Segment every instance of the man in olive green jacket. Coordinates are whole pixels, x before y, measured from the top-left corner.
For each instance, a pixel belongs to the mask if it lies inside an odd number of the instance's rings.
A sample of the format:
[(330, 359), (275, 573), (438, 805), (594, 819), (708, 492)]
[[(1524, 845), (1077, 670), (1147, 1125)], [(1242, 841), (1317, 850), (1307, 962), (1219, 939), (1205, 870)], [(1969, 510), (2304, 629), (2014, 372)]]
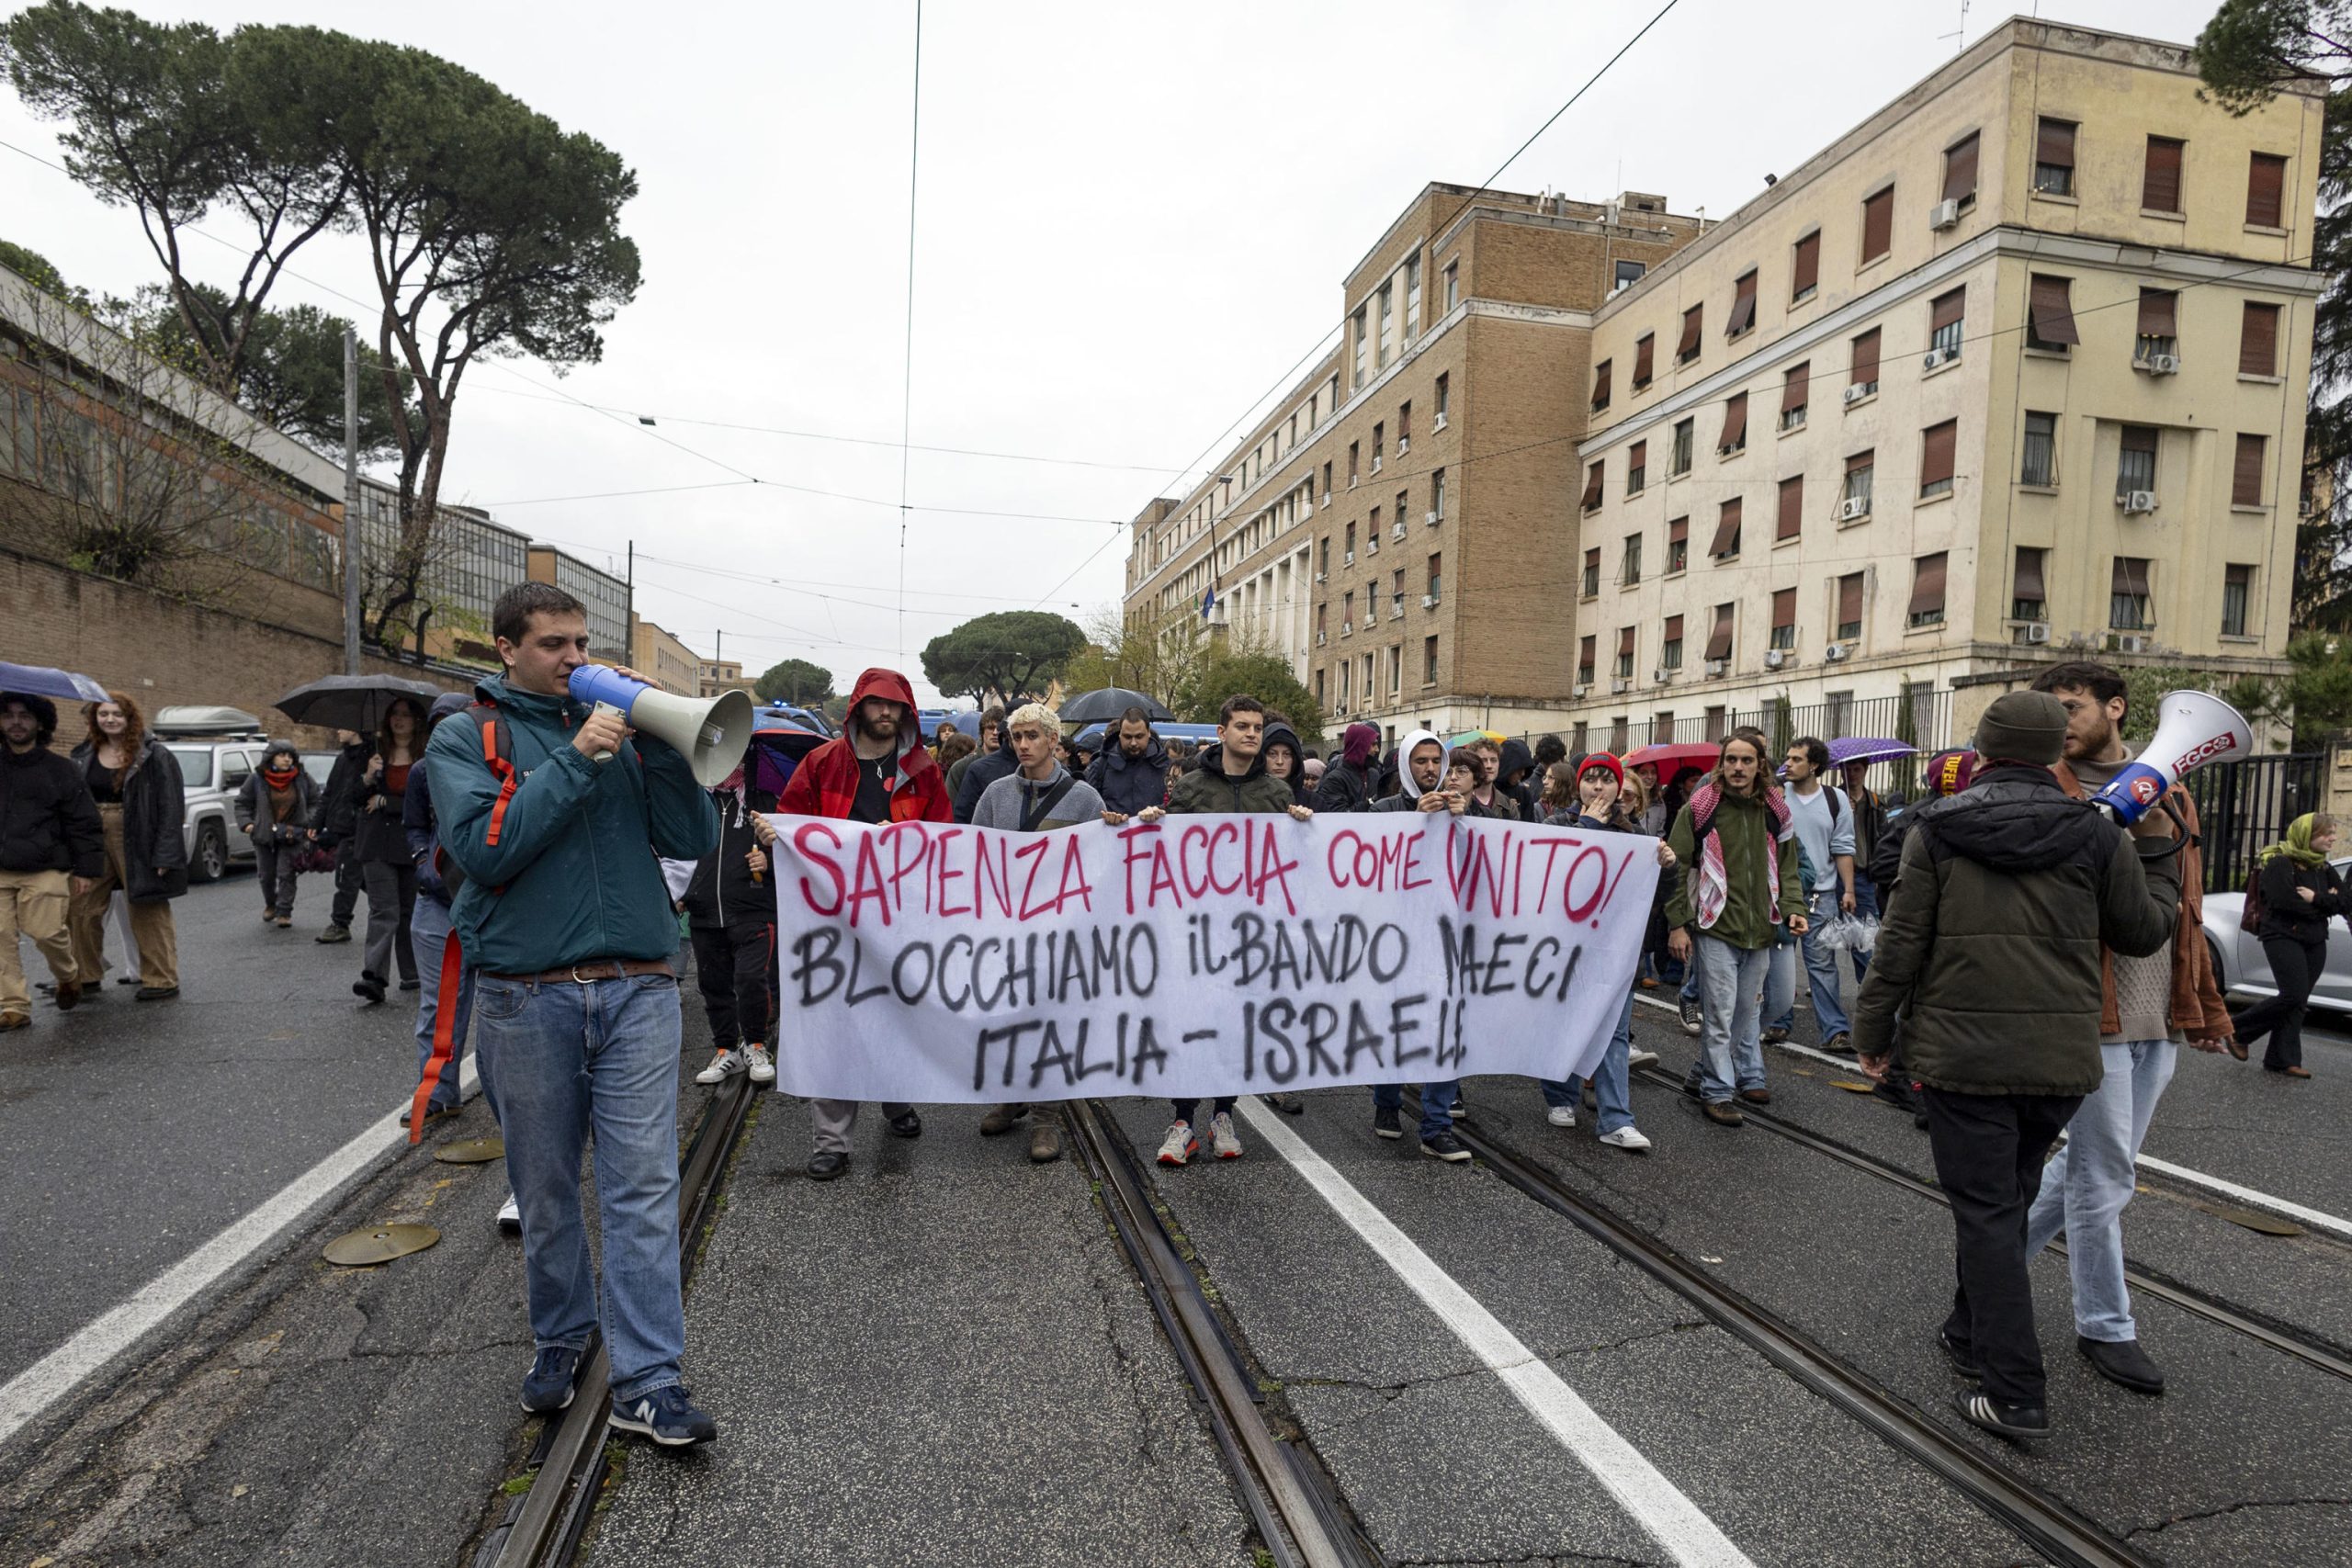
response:
[(2101, 1082), (2102, 946), (2140, 957), (2159, 950), (2173, 931), (2180, 889), (2169, 818), (2154, 812), (2130, 836), (2093, 807), (2067, 796), (2050, 769), (2060, 758), (2068, 722), (2064, 707), (2044, 693), (2005, 694), (1988, 708), (1976, 732), (1977, 771), (1969, 790), (1918, 808), (1857, 1008), (1854, 1042), (1865, 1072), (1884, 1075), (1897, 1009), (1905, 1006), (1904, 1067), (1921, 1086), (1939, 1182), (1949, 1196), (1957, 1238), (1959, 1289), (1939, 1338), (1953, 1367), (1983, 1388), (1954, 1396), (1961, 1414), (1975, 1425), (2013, 1438), (2046, 1436), (2045, 1383), (2024, 1252), (2025, 1216), (2036, 1195), (2045, 1156), (2082, 1100)]

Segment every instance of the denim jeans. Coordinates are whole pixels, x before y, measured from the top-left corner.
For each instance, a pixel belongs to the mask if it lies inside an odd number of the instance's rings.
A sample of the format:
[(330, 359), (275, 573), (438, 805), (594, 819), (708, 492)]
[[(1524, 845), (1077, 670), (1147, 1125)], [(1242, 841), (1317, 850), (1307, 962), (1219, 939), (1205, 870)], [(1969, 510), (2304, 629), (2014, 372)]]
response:
[[(1874, 882), (1858, 866), (1854, 874), (1855, 916), (1874, 920), (1880, 916), (1881, 910)], [(1866, 977), (1870, 962), (1870, 953), (1861, 950), (1848, 949), (1857, 988)]]
[[(475, 987), (478, 1066), (505, 1141), (508, 1175), (521, 1213), (530, 1323), (537, 1346), (585, 1348), (601, 1320), (617, 1401), (628, 1401), (679, 1382), (684, 1334), (680, 1263), (677, 1109), (682, 1023), (677, 982), (667, 975), (533, 984), (478, 975)], [(592, 1129), (604, 1274), (601, 1299), (593, 1274), (581, 1207), (581, 1163)]]
[[(414, 903), (410, 930), (422, 983), (416, 1030), (419, 1077), (430, 1063), (438, 1019), (439, 987), (447, 937), (451, 931), (450, 909), (429, 893), (420, 892)], [(430, 1099), (433, 1105), (453, 1107), (459, 1103), (459, 1065), (465, 1052), (473, 1002), (474, 976), (470, 970), (464, 970), (459, 980), (452, 1017), (453, 1052)]]
[[(1606, 1134), (1634, 1122), (1630, 1104), (1629, 1063), (1633, 998), (1628, 992), (1611, 1041), (1592, 1077), (1598, 1107), (1600, 1134)], [(1582, 1080), (1573, 1077), (1564, 1081), (1538, 1080), (1546, 1107), (1576, 1106), (1581, 1099)]]
[[(1425, 1083), (1420, 1086), (1420, 1114), (1418, 1135), (1425, 1142), (1453, 1127), (1453, 1108), (1459, 1094), (1459, 1078)], [(1401, 1109), (1403, 1086), (1396, 1084), (1374, 1085), (1374, 1103), (1377, 1109)]]
[[(1801, 938), (1802, 954), (1808, 982), (1810, 998), (1822, 1039), (1850, 1031), (1850, 1022), (1841, 1003), (1836, 952), (1819, 946), (1814, 933)], [(1765, 1013), (1772, 1027), (1785, 1030), (1793, 1028), (1794, 976), (1797, 955), (1796, 944), (1786, 944), (1785, 949), (1776, 950)], [(1808, 909), (1808, 919), (1815, 931), (1838, 914), (1839, 895), (1834, 883), (1818, 889)]]
[(1759, 997), (1770, 954), (1770, 949), (1743, 949), (1702, 931), (1694, 945), (1702, 985), (1704, 1015), (1699, 1064), (1702, 1099), (1710, 1101), (1729, 1101), (1736, 1089), (1766, 1087), (1759, 1035)]
[(2154, 1112), (2177, 1065), (2177, 1047), (2167, 1039), (2102, 1044), (2104, 1078), (2067, 1123), (2067, 1139), (2043, 1170), (2040, 1191), (2027, 1217), (2026, 1257), (2038, 1255), (2063, 1228), (2066, 1237), (2076, 1326), (2081, 1337), (2110, 1343), (2138, 1337), (2125, 1281), (2120, 1216), (2135, 1190), (2135, 1161)]

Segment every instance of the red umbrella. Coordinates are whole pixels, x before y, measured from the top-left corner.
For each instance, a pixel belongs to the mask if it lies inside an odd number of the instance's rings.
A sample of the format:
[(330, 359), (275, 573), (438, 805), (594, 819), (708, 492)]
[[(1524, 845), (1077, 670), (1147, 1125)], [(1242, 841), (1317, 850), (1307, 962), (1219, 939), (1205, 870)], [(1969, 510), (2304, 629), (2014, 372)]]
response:
[(1684, 769), (1713, 767), (1720, 751), (1720, 745), (1709, 742), (1678, 742), (1645, 745), (1626, 754), (1621, 761), (1627, 770), (1645, 764), (1656, 766), (1660, 785), (1668, 782)]

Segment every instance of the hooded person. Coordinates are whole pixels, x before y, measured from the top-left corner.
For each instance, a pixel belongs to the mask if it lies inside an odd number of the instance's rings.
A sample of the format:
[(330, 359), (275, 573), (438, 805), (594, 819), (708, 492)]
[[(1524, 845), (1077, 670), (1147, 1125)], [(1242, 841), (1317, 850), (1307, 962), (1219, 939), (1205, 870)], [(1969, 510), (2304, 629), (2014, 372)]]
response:
[(1311, 803), (1318, 813), (1352, 813), (1371, 810), (1377, 793), (1375, 786), (1379, 730), (1368, 722), (1351, 723), (1343, 732), (1340, 760), (1327, 765)]
[(998, 724), (994, 749), (984, 749), (965, 761), (962, 780), (952, 795), (952, 820), (968, 824), (981, 795), (989, 785), (1017, 772), (1019, 765), (1006, 723)]
[(85, 891), (108, 871), (102, 819), (80, 769), (48, 748), (58, 723), (55, 706), (44, 697), (0, 691), (0, 1031), (28, 1026), (30, 1002), (19, 960), (18, 935), (29, 938), (50, 965), (61, 1010), (77, 1006), (85, 985), (95, 985), (100, 976), (78, 973), (69, 929), (69, 900), (76, 887)]
[(718, 1084), (733, 1072), (745, 1072), (755, 1085), (774, 1083), (775, 1073), (771, 1049), (777, 1021), (775, 948), (776, 897), (770, 870), (765, 816), (779, 809), (776, 795), (754, 784), (755, 758), (748, 755), (709, 792), (719, 817), (720, 839), (713, 852), (696, 863), (683, 899), (695, 960), (696, 978), (716, 1050), (711, 1062), (695, 1076), (697, 1083)]
[(1518, 804), (1520, 820), (1532, 822), (1540, 819), (1541, 814), (1537, 808), (1538, 790), (1531, 784), (1530, 779), (1535, 764), (1532, 753), (1523, 741), (1515, 737), (1502, 741), (1498, 753), (1498, 770), (1495, 783), (1498, 795), (1507, 795)]
[(1281, 715), (1269, 715), (1260, 751), (1269, 774), (1283, 781), (1292, 791), (1295, 803), (1311, 806), (1310, 790), (1304, 773), (1305, 750), (1295, 727)]
[[(430, 766), (412, 772), (402, 796), (401, 824), (415, 866), (416, 893), (408, 928), (422, 982), (416, 1025), (420, 1078), (430, 1070), (444, 1006), (448, 1007), (452, 1046), (427, 1101), (427, 1122), (456, 1113), (459, 1107), (461, 1063), (471, 1019), (475, 978), (459, 952), (451, 951), (452, 905), (464, 875), (441, 851), (438, 817), (433, 806)], [(449, 691), (436, 697), (426, 716), (425, 741), (443, 722), (471, 706), (471, 695)], [(401, 1113), (403, 1126), (411, 1122), (413, 1102)], [(459, 966), (454, 977), (444, 972), (452, 961)]]
[(1448, 750), (1442, 739), (1426, 728), (1408, 732), (1396, 749), (1399, 791), (1363, 808), (1373, 812), (1406, 812), (1451, 808), (1460, 816), (1468, 803), (1453, 801), (1442, 789)]
[(1102, 751), (1085, 772), (1084, 780), (1100, 796), (1107, 818), (1124, 819), (1165, 801), (1170, 759), (1165, 744), (1152, 728), (1148, 714), (1139, 706), (1130, 706), (1104, 737)]
[(329, 923), (313, 941), (329, 944), (351, 942), (351, 929), (363, 886), (362, 860), (354, 849), (346, 848), (356, 828), (361, 776), (368, 766), (373, 749), (367, 737), (353, 730), (339, 731), (339, 749), (322, 793), (311, 836), (321, 848), (337, 852)]
[(322, 791), (301, 766), (299, 750), (289, 740), (270, 741), (259, 769), (247, 777), (233, 805), (238, 829), (248, 837), (254, 850), (257, 879), (265, 903), (263, 922), (289, 929), (297, 887), (297, 850), (307, 847), (322, 798)]
[[(953, 817), (942, 773), (921, 738), (910, 684), (897, 671), (877, 668), (863, 671), (852, 692), (842, 734), (812, 750), (797, 766), (776, 804), (779, 814), (819, 817), (876, 825), (912, 820), (945, 823)], [(807, 1168), (812, 1179), (831, 1180), (846, 1173), (851, 1151), (850, 1135), (858, 1109), (857, 1101), (819, 1098), (810, 1100), (814, 1150)], [(922, 1125), (915, 1108), (903, 1102), (884, 1102), (883, 1112), (891, 1135), (910, 1139), (921, 1136)], [(967, 789), (989, 758), (977, 758), (966, 782)]]

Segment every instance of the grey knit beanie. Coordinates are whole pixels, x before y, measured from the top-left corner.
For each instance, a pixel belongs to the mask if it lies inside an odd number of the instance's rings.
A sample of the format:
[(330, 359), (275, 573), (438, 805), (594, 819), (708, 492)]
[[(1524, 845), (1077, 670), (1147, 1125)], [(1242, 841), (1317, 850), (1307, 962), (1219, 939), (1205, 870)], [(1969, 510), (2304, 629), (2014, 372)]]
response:
[(2057, 763), (2063, 754), (2067, 724), (2067, 712), (2058, 699), (2046, 693), (2030, 691), (2008, 693), (1992, 702), (1978, 722), (1974, 743), (1979, 757), (1987, 761), (2018, 761), (2048, 766)]

